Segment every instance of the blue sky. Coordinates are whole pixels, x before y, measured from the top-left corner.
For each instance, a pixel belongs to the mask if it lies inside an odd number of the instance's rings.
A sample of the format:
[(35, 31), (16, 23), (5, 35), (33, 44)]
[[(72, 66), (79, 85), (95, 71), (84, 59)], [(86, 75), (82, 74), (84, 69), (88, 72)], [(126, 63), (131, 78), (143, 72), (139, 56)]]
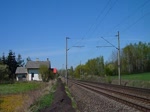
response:
[[(115, 51), (115, 48), (96, 48), (96, 46), (101, 46), (110, 45), (101, 38), (102, 37), (106, 39), (117, 47), (117, 39), (116, 35), (118, 30), (120, 33), (120, 38), (121, 48), (130, 43), (133, 43), (141, 41), (144, 42), (150, 42), (150, 0), (0, 0), (0, 57), (4, 52), (6, 56), (9, 50), (11, 50), (17, 54), (21, 54), (24, 61), (29, 56), (32, 60), (36, 60), (37, 57), (40, 60), (46, 60), (48, 57), (51, 62), (52, 67), (61, 68), (65, 68), (65, 38), (69, 36), (68, 45), (69, 50), (68, 53), (68, 66), (76, 66), (81, 63), (85, 63), (89, 59), (94, 58), (103, 55), (106, 62), (111, 58), (112, 51)], [(85, 46), (82, 48), (72, 47), (74, 46)]]

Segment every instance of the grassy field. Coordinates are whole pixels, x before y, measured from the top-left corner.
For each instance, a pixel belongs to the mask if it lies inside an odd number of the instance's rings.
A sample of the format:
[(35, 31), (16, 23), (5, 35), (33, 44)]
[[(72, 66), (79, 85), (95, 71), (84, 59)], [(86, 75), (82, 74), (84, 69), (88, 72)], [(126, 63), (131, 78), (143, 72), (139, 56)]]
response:
[(18, 107), (22, 106), (24, 99), (28, 99), (29, 98), (25, 95), (19, 94), (14, 94), (12, 95), (6, 95), (0, 96), (0, 112), (2, 111), (3, 112), (15, 112), (17, 107)]
[(27, 99), (28, 102), (28, 94), (25, 93), (28, 92), (32, 90), (36, 90), (39, 89), (44, 86), (44, 83), (38, 82), (17, 82), (13, 84), (0, 84), (0, 111), (5, 112), (16, 112), (18, 108), (22, 106)]
[(18, 93), (22, 93), (38, 88), (41, 84), (42, 83), (32, 82), (16, 82), (18, 83), (10, 84), (0, 84), (0, 95), (13, 94)]
[[(138, 74), (134, 74), (126, 75), (121, 75), (121, 79), (124, 80), (137, 80), (141, 81), (139, 80), (144, 81), (150, 81), (150, 73), (142, 73)], [(119, 78), (117, 77), (119, 76), (113, 76), (110, 78), (115, 79)]]
[[(140, 74), (135, 74), (125, 75), (121, 75), (121, 84), (124, 85), (129, 86), (142, 88), (146, 88), (150, 89), (150, 73), (138, 73)], [(118, 84), (118, 76), (111, 76), (110, 79), (112, 82), (112, 84)]]

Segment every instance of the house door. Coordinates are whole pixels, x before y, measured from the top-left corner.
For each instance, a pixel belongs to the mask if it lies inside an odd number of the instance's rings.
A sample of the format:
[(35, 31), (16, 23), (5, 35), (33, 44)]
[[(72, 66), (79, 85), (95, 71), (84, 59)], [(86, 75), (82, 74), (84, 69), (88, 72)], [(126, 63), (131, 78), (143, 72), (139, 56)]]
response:
[(31, 73), (31, 80), (33, 80), (34, 74), (35, 73)]

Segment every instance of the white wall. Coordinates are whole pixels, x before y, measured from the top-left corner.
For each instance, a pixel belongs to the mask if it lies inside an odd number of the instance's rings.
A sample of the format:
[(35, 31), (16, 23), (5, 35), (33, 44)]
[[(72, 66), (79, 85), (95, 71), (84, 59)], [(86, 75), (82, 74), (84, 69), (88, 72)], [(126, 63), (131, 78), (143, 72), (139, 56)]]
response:
[(39, 70), (37, 69), (29, 69), (28, 72), (29, 77), (29, 81), (31, 81), (31, 76), (33, 72), (34, 74), (33, 80), (42, 81), (42, 79), (39, 79)]

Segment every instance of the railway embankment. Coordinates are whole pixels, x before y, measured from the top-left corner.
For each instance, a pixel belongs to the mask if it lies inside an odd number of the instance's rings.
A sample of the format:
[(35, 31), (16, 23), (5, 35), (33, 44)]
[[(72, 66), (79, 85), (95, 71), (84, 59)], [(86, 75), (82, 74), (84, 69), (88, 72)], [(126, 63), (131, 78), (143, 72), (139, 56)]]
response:
[(137, 112), (139, 111), (135, 109), (126, 105), (109, 98), (102, 95), (94, 92), (79, 85), (75, 84), (70, 81), (69, 82), (69, 88), (71, 93), (75, 99), (77, 103), (78, 109), (82, 112), (107, 112), (105, 111), (110, 112), (131, 112), (135, 111)]

